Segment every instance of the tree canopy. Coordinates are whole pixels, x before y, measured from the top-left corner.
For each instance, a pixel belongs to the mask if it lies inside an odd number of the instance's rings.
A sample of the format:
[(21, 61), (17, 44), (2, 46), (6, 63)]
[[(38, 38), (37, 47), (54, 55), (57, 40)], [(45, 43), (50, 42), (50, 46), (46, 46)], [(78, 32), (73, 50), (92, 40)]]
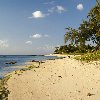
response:
[(69, 27), (70, 28), (66, 28), (67, 30), (67, 31), (64, 37), (65, 37), (65, 43), (68, 41), (70, 41), (70, 44), (78, 45), (82, 47), (84, 47), (84, 46), (86, 42), (86, 41), (90, 41), (90, 39), (92, 43), (96, 43), (97, 47), (98, 46), (100, 45), (100, 5), (98, 2), (95, 7), (92, 8), (88, 14), (87, 19), (88, 20), (83, 21), (82, 24), (81, 23), (78, 29), (74, 29)]
[[(96, 5), (90, 10), (87, 16), (87, 19), (82, 22), (78, 28), (79, 29), (74, 29), (70, 27), (66, 28), (66, 32), (67, 31), (65, 35), (64, 36), (64, 41), (65, 45), (67, 43), (68, 45), (62, 46), (58, 49), (57, 47), (57, 51), (58, 50), (66, 52), (70, 51), (69, 50), (74, 52), (76, 50), (83, 51), (84, 53), (84, 49), (94, 49), (94, 46), (91, 46), (92, 43), (93, 44), (95, 44), (95, 47), (96, 49), (100, 50), (100, 3), (97, 1)], [(91, 41), (91, 43), (91, 44), (87, 44), (89, 45), (86, 45), (87, 41)], [(73, 50), (71, 49), (74, 48)]]

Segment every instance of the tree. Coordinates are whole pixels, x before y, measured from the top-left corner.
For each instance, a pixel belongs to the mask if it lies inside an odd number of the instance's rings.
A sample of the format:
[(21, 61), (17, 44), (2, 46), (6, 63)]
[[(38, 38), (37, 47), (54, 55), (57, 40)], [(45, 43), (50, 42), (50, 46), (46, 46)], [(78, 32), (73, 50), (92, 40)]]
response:
[(65, 43), (69, 41), (71, 45), (77, 45), (78, 43), (78, 36), (79, 38), (78, 34), (79, 36), (78, 31), (79, 30), (73, 29), (69, 27), (70, 28), (65, 28), (69, 31), (65, 33), (67, 34), (64, 35), (64, 41)]
[[(92, 52), (98, 49), (100, 49), (100, 2), (96, 0), (97, 1), (97, 5), (96, 3), (95, 7), (92, 8), (88, 14), (87, 19), (81, 23), (78, 29), (74, 29), (70, 27), (66, 28), (67, 31), (65, 35), (64, 36), (64, 41), (65, 45), (67, 41), (68, 44), (67, 45), (61, 46), (55, 50), (57, 54), (58, 53), (85, 53), (89, 51), (90, 52)], [(87, 40), (88, 41), (91, 41), (97, 45), (95, 47), (90, 45), (91, 44), (86, 45)]]
[(90, 39), (90, 36), (89, 31), (90, 33), (89, 28), (89, 22), (87, 21), (83, 21), (82, 25), (81, 23), (80, 25), (78, 29), (79, 29), (79, 37), (80, 47), (83, 48), (84, 48), (86, 41), (90, 41), (89, 37)]
[(89, 27), (91, 38), (92, 41), (98, 45), (96, 46), (100, 46), (100, 4), (97, 0), (97, 3), (95, 7), (91, 9), (88, 15), (89, 21)]
[(91, 40), (92, 42), (97, 44), (97, 48), (98, 46), (100, 49), (100, 4), (97, 0), (97, 3), (94, 8), (91, 9), (87, 17), (88, 19), (81, 24), (80, 25), (78, 29), (74, 29), (69, 27), (70, 28), (66, 28), (67, 30), (66, 34), (64, 35), (64, 39), (65, 43), (69, 41), (70, 41), (70, 44), (75, 46), (79, 46), (82, 50), (85, 46), (86, 41), (90, 41)]

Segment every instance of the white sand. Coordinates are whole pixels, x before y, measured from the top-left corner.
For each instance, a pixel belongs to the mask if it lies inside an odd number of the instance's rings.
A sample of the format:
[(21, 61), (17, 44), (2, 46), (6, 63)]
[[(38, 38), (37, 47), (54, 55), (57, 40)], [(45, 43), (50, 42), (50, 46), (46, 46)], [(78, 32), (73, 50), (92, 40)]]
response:
[[(9, 99), (7, 100), (100, 100), (100, 61), (89, 64), (87, 63), (82, 63), (71, 58), (66, 58), (62, 59), (52, 60), (45, 61), (47, 62), (41, 64), (39, 68), (35, 68), (24, 72), (20, 75), (13, 74), (11, 78), (8, 81), (8, 89), (10, 90)], [(91, 96), (87, 96), (88, 93), (92, 94)]]

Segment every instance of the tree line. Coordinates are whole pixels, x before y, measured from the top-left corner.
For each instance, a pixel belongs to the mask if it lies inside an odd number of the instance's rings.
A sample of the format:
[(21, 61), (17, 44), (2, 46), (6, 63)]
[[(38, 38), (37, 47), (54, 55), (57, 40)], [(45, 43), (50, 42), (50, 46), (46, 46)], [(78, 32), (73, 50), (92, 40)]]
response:
[[(87, 16), (87, 19), (82, 22), (78, 28), (79, 29), (74, 29), (70, 27), (66, 28), (66, 34), (64, 36), (64, 41), (65, 45), (64, 46), (56, 47), (56, 51), (55, 49), (54, 53), (81, 53), (92, 52), (98, 50), (100, 50), (100, 3), (97, 1), (96, 5), (90, 10)], [(90, 42), (87, 45), (87, 43), (89, 40)], [(92, 45), (93, 43), (94, 45), (94, 46)]]

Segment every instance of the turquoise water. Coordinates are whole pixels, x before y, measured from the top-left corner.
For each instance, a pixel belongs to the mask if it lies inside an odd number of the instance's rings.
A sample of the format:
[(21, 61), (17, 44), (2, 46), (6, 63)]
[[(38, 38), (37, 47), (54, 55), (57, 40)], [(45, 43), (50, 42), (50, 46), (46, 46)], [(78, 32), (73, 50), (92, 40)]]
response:
[[(20, 69), (22, 69), (16, 66), (22, 65), (26, 65), (25, 62), (32, 61), (32, 60), (41, 61), (49, 59), (55, 59), (58, 57), (54, 56), (44, 56), (30, 55), (0, 55), (0, 78), (1, 78), (6, 74), (12, 71)], [(18, 63), (14, 64), (5, 64), (11, 62), (13, 61)]]

